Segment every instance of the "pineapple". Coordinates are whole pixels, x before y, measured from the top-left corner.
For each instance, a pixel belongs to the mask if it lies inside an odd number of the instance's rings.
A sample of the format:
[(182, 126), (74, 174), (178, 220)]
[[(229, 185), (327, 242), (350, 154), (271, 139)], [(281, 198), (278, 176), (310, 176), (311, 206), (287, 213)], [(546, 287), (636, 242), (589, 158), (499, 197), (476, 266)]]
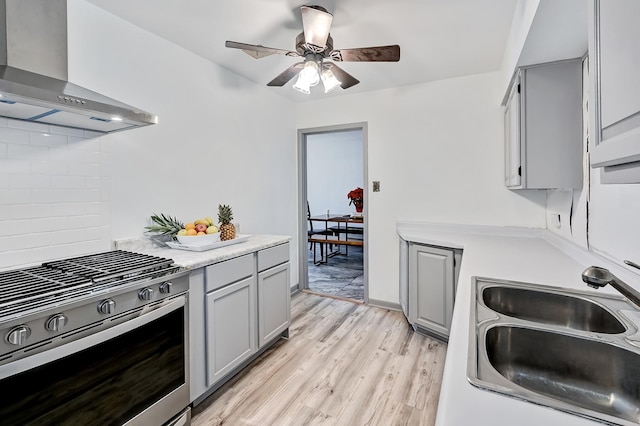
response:
[(162, 235), (168, 235), (173, 236), (177, 234), (180, 230), (184, 228), (184, 224), (180, 222), (177, 218), (162, 214), (161, 215), (153, 214), (151, 217), (151, 221), (155, 224), (150, 226), (146, 226), (145, 229), (149, 232), (154, 233), (158, 233)]
[(223, 241), (234, 239), (236, 237), (236, 233), (235, 226), (230, 222), (233, 218), (233, 214), (230, 206), (226, 205), (219, 205), (218, 210), (218, 218), (220, 225), (220, 240)]

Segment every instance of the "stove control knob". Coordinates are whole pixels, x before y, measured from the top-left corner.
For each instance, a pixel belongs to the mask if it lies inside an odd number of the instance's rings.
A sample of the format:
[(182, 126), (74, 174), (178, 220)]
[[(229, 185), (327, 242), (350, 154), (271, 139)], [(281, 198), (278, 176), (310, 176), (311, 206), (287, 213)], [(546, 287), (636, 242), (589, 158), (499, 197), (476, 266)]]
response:
[(98, 312), (104, 314), (110, 314), (114, 312), (115, 310), (116, 304), (114, 300), (110, 299), (106, 299), (106, 300), (101, 301), (98, 306)]
[(57, 314), (50, 317), (47, 321), (45, 325), (46, 329), (53, 332), (61, 332), (64, 328), (68, 321), (68, 319), (65, 315), (61, 314)]
[(25, 325), (20, 325), (11, 329), (7, 334), (5, 338), (6, 342), (12, 345), (19, 346), (23, 345), (31, 334), (31, 331), (29, 327)]
[(161, 293), (167, 294), (170, 293), (173, 285), (170, 281), (169, 281), (162, 283), (159, 288)]
[(148, 301), (152, 299), (154, 291), (150, 288), (145, 288), (141, 290), (140, 290), (138, 294), (138, 298), (143, 301)]

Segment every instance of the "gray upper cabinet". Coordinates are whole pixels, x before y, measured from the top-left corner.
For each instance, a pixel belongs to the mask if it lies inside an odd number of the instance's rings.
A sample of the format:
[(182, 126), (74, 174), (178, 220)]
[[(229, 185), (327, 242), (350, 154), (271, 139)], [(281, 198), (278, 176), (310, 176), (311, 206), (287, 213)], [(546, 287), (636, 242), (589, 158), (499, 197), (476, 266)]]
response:
[(582, 60), (579, 58), (524, 67), (518, 69), (505, 99), (505, 185), (511, 189), (581, 188), (582, 181)]
[(640, 15), (640, 1), (634, 0), (601, 1), (592, 0), (590, 4), (589, 47), (590, 64), (589, 69), (591, 91), (594, 95), (590, 108), (591, 166), (602, 170), (601, 179), (602, 183), (640, 183), (640, 49), (637, 44), (640, 39), (640, 27), (637, 22)]

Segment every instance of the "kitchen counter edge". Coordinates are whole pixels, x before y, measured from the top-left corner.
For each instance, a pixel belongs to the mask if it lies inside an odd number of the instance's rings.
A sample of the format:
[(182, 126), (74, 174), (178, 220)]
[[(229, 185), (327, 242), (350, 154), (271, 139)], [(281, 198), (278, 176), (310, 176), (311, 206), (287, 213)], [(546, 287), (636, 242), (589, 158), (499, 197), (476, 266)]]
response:
[(178, 265), (186, 270), (192, 270), (257, 251), (283, 244), (291, 241), (291, 236), (279, 235), (251, 235), (246, 241), (206, 251), (191, 251), (171, 248), (163, 246), (149, 238), (137, 238), (114, 240), (114, 248), (124, 250), (172, 259)]

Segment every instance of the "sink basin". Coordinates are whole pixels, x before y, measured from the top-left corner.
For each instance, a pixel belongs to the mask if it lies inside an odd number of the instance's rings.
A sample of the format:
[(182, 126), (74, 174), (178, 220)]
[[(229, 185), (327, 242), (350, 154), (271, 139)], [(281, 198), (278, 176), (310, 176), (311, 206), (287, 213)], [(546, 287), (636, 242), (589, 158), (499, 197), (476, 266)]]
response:
[(640, 334), (637, 323), (640, 313), (630, 301), (622, 296), (559, 288), (504, 280), (474, 277), (472, 289), (467, 377), (474, 386), (609, 424), (636, 426), (640, 423)]
[(482, 292), (482, 299), (486, 306), (494, 311), (513, 317), (541, 323), (557, 325), (587, 331), (601, 333), (622, 333), (626, 331), (625, 326), (610, 312), (594, 302), (584, 298), (551, 292), (504, 286), (485, 287)]
[(593, 340), (542, 330), (510, 326), (496, 326), (487, 330), (485, 345), (489, 362), (504, 378), (517, 385), (537, 393), (574, 405), (636, 423), (640, 422), (640, 354), (612, 345)]

